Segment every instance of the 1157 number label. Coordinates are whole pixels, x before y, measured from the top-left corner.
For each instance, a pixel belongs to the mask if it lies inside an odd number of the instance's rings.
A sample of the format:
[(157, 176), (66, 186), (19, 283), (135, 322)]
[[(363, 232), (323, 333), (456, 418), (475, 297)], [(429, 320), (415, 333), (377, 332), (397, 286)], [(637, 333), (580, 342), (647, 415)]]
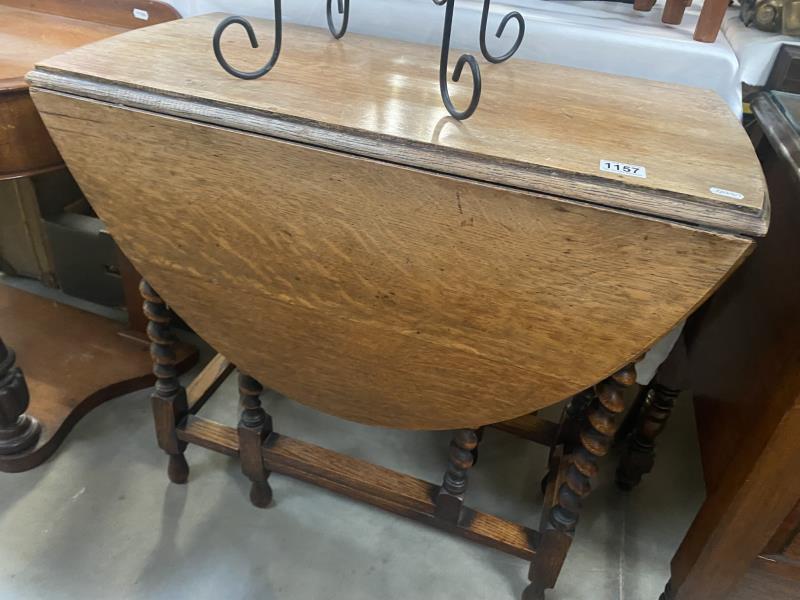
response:
[(600, 160), (600, 171), (641, 178), (646, 178), (646, 170), (644, 166), (635, 165), (606, 160)]

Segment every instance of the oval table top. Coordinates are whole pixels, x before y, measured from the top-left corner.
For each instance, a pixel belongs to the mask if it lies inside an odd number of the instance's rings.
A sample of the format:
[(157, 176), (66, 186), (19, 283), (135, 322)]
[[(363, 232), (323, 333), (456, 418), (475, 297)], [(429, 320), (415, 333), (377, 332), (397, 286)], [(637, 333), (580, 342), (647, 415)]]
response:
[[(415, 429), (454, 429), (507, 420), (555, 403), (593, 385), (634, 360), (703, 302), (748, 253), (768, 222), (762, 175), (747, 137), (722, 101), (705, 92), (521, 61), (486, 68), (482, 105), (469, 121), (453, 123), (438, 96), (436, 48), (355, 35), (333, 42), (326, 30), (285, 26), (282, 62), (262, 80), (242, 81), (230, 77), (216, 64), (210, 42), (217, 14), (127, 33), (42, 62), (29, 76), (32, 96), (77, 181), (123, 251), (158, 293), (198, 334), (243, 371), (290, 398), (352, 421)], [(598, 159), (619, 156), (627, 149), (647, 156), (647, 179), (598, 172)], [(709, 199), (704, 187), (711, 176), (739, 182), (744, 198)], [(622, 128), (606, 121), (611, 106), (630, 106)], [(671, 115), (679, 99), (688, 124), (676, 132)], [(504, 109), (518, 110), (511, 124)], [(686, 224), (690, 214), (705, 226)], [(260, 33), (272, 24), (257, 20)]]

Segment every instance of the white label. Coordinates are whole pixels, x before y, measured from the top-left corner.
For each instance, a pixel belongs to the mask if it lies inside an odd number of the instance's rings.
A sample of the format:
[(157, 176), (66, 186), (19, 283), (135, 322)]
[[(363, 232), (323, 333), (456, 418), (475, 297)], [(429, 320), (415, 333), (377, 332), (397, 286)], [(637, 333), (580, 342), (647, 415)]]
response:
[(744, 197), (744, 195), (740, 193), (715, 187), (710, 187), (709, 191), (714, 194), (731, 198), (738, 200), (742, 200)]
[(145, 20), (145, 21), (149, 20), (149, 15), (148, 11), (142, 9), (134, 8), (132, 12), (134, 17), (141, 20)]
[(644, 166), (635, 165), (606, 160), (601, 160), (599, 168), (603, 171), (623, 175), (641, 178), (646, 178), (646, 170)]

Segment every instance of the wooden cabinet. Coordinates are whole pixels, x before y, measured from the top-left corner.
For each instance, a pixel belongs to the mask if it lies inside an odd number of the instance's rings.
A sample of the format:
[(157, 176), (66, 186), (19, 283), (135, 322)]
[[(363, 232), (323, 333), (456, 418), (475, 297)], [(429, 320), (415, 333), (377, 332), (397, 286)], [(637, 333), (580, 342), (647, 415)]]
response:
[(672, 562), (672, 580), (667, 597), (682, 600), (797, 600), (800, 596), (800, 475), (800, 227), (800, 184), (797, 179), (800, 139), (787, 112), (795, 100), (770, 93), (754, 99), (753, 108), (765, 135), (756, 134), (771, 196), (772, 220), (770, 231), (747, 261), (690, 322), (687, 328), (697, 418), (708, 496)]

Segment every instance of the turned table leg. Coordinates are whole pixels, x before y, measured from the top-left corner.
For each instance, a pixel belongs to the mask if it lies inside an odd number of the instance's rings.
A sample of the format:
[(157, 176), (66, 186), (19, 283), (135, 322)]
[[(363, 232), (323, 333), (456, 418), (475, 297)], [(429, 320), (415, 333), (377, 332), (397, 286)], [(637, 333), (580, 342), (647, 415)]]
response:
[(39, 438), (41, 427), (35, 419), (25, 413), (29, 404), (29, 393), (24, 376), (20, 368), (15, 366), (15, 352), (0, 339), (0, 455), (7, 455), (18, 454), (35, 446)]
[(155, 387), (151, 397), (158, 444), (169, 456), (168, 475), (171, 482), (181, 484), (186, 482), (188, 478), (189, 468), (184, 456), (186, 444), (177, 438), (176, 427), (188, 412), (187, 396), (185, 390), (178, 380), (177, 361), (175, 346), (177, 340), (170, 326), (170, 313), (164, 301), (146, 281), (142, 279), (139, 288), (144, 301), (143, 309), (148, 321), (146, 332), (151, 341), (150, 352), (153, 362), (153, 372), (156, 378)]
[(626, 450), (620, 460), (616, 475), (616, 483), (621, 489), (629, 491), (639, 484), (643, 476), (651, 471), (654, 465), (655, 455), (655, 439), (664, 429), (673, 409), (675, 400), (681, 391), (660, 384), (656, 382), (652, 387), (639, 416), (637, 424), (628, 441)]
[(619, 464), (616, 474), (617, 485), (624, 490), (630, 490), (640, 483), (643, 476), (653, 469), (655, 457), (655, 440), (665, 428), (674, 406), (675, 400), (686, 383), (687, 359), (685, 341), (681, 334), (665, 361), (659, 368), (641, 409), (636, 417), (635, 424), (628, 438), (626, 447)]
[(262, 407), (260, 397), (263, 387), (259, 382), (244, 373), (239, 373), (239, 380), (240, 399), (243, 408), (238, 427), (239, 449), (242, 471), (251, 481), (250, 500), (253, 505), (260, 508), (266, 508), (272, 500), (272, 490), (267, 480), (271, 472), (264, 467), (262, 455), (262, 445), (272, 431), (272, 420)]
[(585, 421), (587, 408), (595, 400), (596, 396), (594, 388), (589, 388), (573, 396), (566, 404), (562, 412), (555, 444), (551, 446), (548, 461), (548, 467), (545, 475), (541, 482), (541, 492), (546, 494), (549, 481), (557, 475), (558, 461), (554, 461), (554, 455), (560, 447), (562, 452), (570, 453), (579, 442), (579, 435)]
[(571, 398), (566, 405), (562, 419), (559, 440), (565, 443), (567, 451), (571, 452), (575, 446), (579, 443), (579, 435), (585, 424), (588, 409), (597, 398), (596, 390), (593, 388), (589, 388)]
[(598, 459), (607, 454), (613, 442), (620, 414), (624, 411), (623, 389), (635, 383), (635, 371), (632, 363), (595, 387), (596, 396), (586, 408), (585, 416), (578, 437), (578, 443), (572, 451), (562, 457), (563, 445), (556, 449), (551, 460), (552, 465), (558, 465), (558, 469), (549, 479), (541, 521), (540, 542), (529, 572), (530, 584), (523, 594), (523, 600), (542, 600), (546, 589), (554, 588), (570, 546), (578, 519), (582, 500), (589, 494), (598, 471)]
[(478, 447), (479, 438), (477, 430), (467, 429), (462, 429), (455, 432), (449, 447), (448, 465), (442, 484), (436, 497), (436, 516), (446, 521), (454, 523), (458, 521), (464, 501), (464, 497), (467, 487), (467, 473), (474, 463), (474, 450)]

